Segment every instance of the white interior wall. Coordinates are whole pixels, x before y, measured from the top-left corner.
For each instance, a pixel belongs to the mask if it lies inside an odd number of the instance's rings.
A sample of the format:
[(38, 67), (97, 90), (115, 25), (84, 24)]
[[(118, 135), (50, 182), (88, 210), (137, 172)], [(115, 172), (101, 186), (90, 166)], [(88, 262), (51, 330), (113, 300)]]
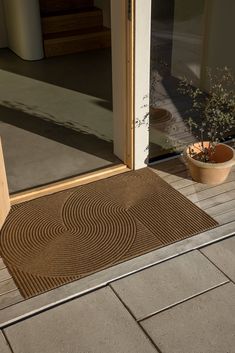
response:
[(9, 48), (22, 58), (26, 60), (39, 60), (44, 56), (43, 49), (41, 28), (41, 24), (39, 2), (38, 0), (4, 0), (5, 16), (8, 35), (8, 42)]
[[(235, 6), (235, 0), (226, 0), (226, 4), (220, 0), (208, 0), (208, 6), (206, 20), (205, 33), (204, 52), (202, 64), (204, 68), (207, 67), (214, 68), (219, 67), (221, 68), (225, 66), (230, 67), (235, 74), (235, 51), (234, 40), (235, 26), (234, 22)], [(207, 85), (206, 78), (206, 74), (203, 70), (203, 86), (206, 87)]]
[(209, 67), (211, 68), (229, 66), (235, 73), (235, 46), (233, 45), (234, 39), (234, 24), (235, 0), (226, 0), (226, 4), (220, 0), (200, 0), (193, 2), (189, 2), (186, 0), (175, 0), (174, 26), (173, 37), (172, 60), (172, 75), (176, 77), (186, 76), (188, 79), (192, 80), (195, 85), (199, 85), (206, 90), (208, 83), (206, 77), (206, 68)]
[(3, 0), (0, 0), (0, 48), (3, 48), (8, 46), (7, 33), (5, 20), (5, 16), (4, 9)]
[(175, 0), (174, 19), (172, 54), (172, 75), (176, 77), (183, 77), (185, 76), (196, 85), (198, 85), (200, 81), (201, 67), (201, 62), (203, 43), (204, 15), (205, 0), (190, 1), (186, 0)]
[(103, 13), (103, 23), (105, 27), (111, 28), (111, 0), (94, 0), (94, 6), (98, 7), (98, 8), (102, 9)]

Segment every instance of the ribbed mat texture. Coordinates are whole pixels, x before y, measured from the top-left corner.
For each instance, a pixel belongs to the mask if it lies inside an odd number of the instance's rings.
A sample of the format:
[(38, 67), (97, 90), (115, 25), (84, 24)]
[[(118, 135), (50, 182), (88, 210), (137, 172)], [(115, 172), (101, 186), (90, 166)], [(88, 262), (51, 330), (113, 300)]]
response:
[(0, 252), (3, 259), (18, 287), (24, 297), (30, 297), (101, 270), (137, 256), (186, 238), (216, 226), (217, 222), (174, 189), (149, 169), (145, 169), (129, 172), (103, 180), (13, 206), (11, 211), (0, 234)]

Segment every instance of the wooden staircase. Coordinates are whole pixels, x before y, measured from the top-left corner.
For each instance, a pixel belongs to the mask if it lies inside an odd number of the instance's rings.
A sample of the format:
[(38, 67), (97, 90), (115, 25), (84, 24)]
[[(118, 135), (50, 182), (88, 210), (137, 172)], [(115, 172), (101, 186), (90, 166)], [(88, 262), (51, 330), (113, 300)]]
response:
[(109, 47), (111, 46), (111, 33), (110, 29), (103, 26), (103, 14), (101, 9), (94, 7), (93, 0), (40, 0), (41, 17), (45, 56), (49, 57), (68, 54), (85, 51)]

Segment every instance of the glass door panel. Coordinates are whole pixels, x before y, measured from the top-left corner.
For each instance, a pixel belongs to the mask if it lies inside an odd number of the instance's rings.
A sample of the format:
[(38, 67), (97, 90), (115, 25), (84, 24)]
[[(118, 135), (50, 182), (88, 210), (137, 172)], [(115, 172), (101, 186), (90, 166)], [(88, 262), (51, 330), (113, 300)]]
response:
[[(235, 12), (235, 1), (229, 0), (225, 3), (219, 0), (152, 0), (151, 59), (151, 82), (150, 99), (151, 103), (150, 116), (150, 159), (165, 156), (173, 152), (181, 152), (185, 145), (195, 141), (195, 133), (190, 132), (186, 123), (189, 116), (189, 109), (191, 105), (190, 98), (179, 93), (178, 89), (183, 77), (191, 82), (193, 89), (199, 87), (206, 93), (208, 88), (207, 68), (214, 69), (228, 67), (235, 73), (235, 48), (231, 45), (235, 28), (234, 20)], [(191, 117), (197, 122), (201, 119), (200, 114), (195, 114)], [(234, 135), (235, 131), (231, 129), (227, 137)]]

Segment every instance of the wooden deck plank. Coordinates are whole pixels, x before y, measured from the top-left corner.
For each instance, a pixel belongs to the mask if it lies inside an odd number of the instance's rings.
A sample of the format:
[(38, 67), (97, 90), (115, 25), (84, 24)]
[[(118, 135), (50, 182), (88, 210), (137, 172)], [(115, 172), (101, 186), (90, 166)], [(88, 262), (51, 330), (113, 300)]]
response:
[(8, 268), (4, 268), (0, 270), (0, 282), (4, 281), (11, 278), (11, 276), (7, 269)]
[(224, 202), (218, 205), (211, 207), (206, 210), (210, 215), (215, 216), (223, 214), (229, 212), (233, 210), (235, 210), (235, 200), (231, 200), (231, 201)]
[(17, 290), (17, 288), (12, 278), (11, 278), (9, 279), (8, 279), (4, 281), (0, 282), (0, 296), (9, 292), (14, 291), (12, 290)]
[(229, 223), (235, 221), (235, 210), (231, 210), (231, 211), (215, 216), (214, 217), (215, 220), (221, 225)]
[(153, 169), (154, 172), (163, 179), (176, 189), (178, 189), (186, 187), (190, 185), (194, 185), (195, 183), (196, 182), (191, 179), (189, 172), (185, 167), (186, 166), (180, 166), (179, 164), (178, 168), (179, 166), (178, 172), (170, 173), (165, 171), (161, 171), (156, 169)]
[(4, 263), (2, 258), (0, 258), (0, 270), (6, 268), (5, 264)]
[(14, 291), (9, 292), (0, 296), (0, 309), (3, 309), (7, 307), (20, 302), (24, 300), (24, 299), (18, 290), (14, 290)]
[(204, 210), (208, 209), (208, 208), (216, 206), (228, 201), (234, 200), (235, 198), (235, 190), (231, 190), (233, 191), (223, 193), (209, 198), (195, 203), (197, 206)]
[(186, 166), (182, 159), (180, 157), (178, 158), (174, 158), (167, 161), (154, 164), (149, 167), (158, 173), (164, 172), (170, 174), (174, 174), (175, 176), (175, 173), (180, 172), (186, 170)]
[[(203, 184), (195, 183), (195, 184), (184, 187), (186, 188), (181, 188), (180, 192), (185, 196), (188, 197), (198, 193), (204, 190), (208, 190), (208, 189), (212, 188), (207, 185)], [(196, 199), (195, 203), (197, 201)]]
[(202, 200), (227, 192), (234, 191), (235, 187), (235, 181), (231, 181), (226, 183), (218, 185), (218, 186), (206, 188), (206, 186), (202, 184), (198, 184), (191, 186), (190, 186), (192, 191), (193, 186), (195, 188), (197, 188), (198, 185), (203, 185), (203, 189), (201, 191), (197, 192), (196, 190), (189, 195), (187, 195), (188, 199), (195, 203)]
[(179, 166), (178, 170), (173, 173), (174, 172), (163, 171), (155, 168), (151, 168), (157, 175), (164, 179), (167, 178), (171, 177), (176, 178), (182, 176), (183, 178), (183, 176), (188, 174), (186, 169), (182, 167)]
[[(211, 188), (215, 188), (215, 186), (206, 185), (206, 184), (195, 183), (193, 186), (194, 187), (185, 187), (184, 189), (182, 188), (181, 192), (183, 195), (188, 197), (189, 196), (195, 193), (198, 193), (204, 190), (211, 189)], [(224, 185), (230, 182), (234, 182), (235, 180), (235, 171), (233, 170), (230, 174), (226, 181), (222, 184), (220, 185)], [(217, 194), (213, 195), (216, 196), (216, 195)]]
[(180, 179), (179, 180), (172, 183), (171, 182), (171, 186), (175, 188), (175, 189), (180, 191), (180, 189), (182, 189), (186, 187), (195, 185), (197, 183), (191, 179), (186, 178), (182, 178)]
[(166, 174), (166, 177), (165, 175), (164, 180), (168, 182), (170, 184), (183, 179), (187, 179), (192, 180), (190, 176), (190, 174), (188, 170), (186, 169), (178, 173), (172, 174)]

